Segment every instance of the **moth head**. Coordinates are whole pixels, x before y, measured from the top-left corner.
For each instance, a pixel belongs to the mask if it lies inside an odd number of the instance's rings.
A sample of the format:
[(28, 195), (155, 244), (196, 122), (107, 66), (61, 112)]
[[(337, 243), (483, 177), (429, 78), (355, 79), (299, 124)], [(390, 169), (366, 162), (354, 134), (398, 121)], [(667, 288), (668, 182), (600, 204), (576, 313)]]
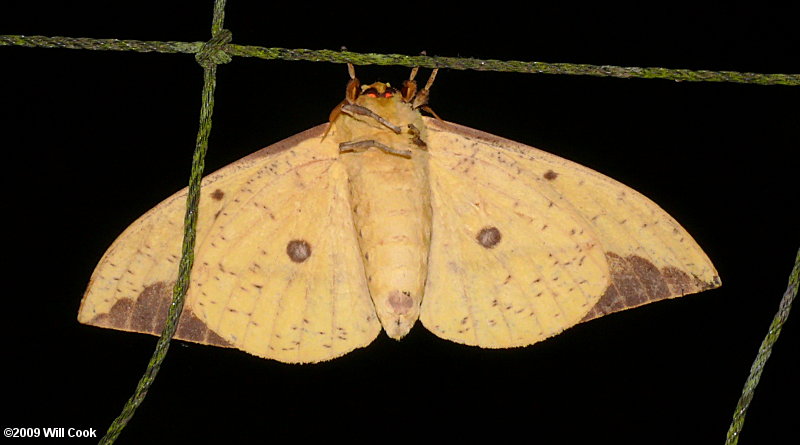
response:
[(401, 92), (393, 87), (388, 83), (378, 82), (360, 86), (360, 91), (353, 103), (367, 108), (396, 125), (401, 125), (396, 122), (407, 119), (398, 119), (398, 114), (404, 114), (406, 110), (410, 110), (410, 106), (404, 99)]
[(381, 99), (390, 99), (398, 95), (398, 91), (392, 87), (387, 83), (378, 82), (368, 85), (362, 85), (361, 88), (360, 96), (365, 96), (370, 98)]

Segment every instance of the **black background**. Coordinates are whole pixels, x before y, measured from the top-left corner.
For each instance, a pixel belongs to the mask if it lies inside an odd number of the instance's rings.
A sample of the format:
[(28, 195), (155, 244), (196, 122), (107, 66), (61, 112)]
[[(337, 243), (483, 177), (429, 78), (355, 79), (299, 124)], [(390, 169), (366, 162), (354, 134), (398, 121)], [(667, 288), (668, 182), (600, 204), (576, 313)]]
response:
[[(449, 441), (467, 438), (552, 443), (722, 443), (750, 365), (780, 301), (799, 243), (796, 195), (800, 88), (442, 70), (433, 89), (432, 107), (445, 119), (544, 149), (588, 166), (635, 188), (662, 206), (692, 234), (714, 262), (723, 280), (723, 288), (604, 317), (532, 347), (509, 350), (483, 350), (442, 341), (417, 325), (401, 343), (382, 335), (370, 346), (328, 363), (300, 366), (259, 359), (239, 351), (175, 342), (149, 395), (118, 443), (307, 439)], [(202, 72), (191, 55), (0, 47), (0, 128), (2, 137), (4, 266), (3, 353), (2, 427), (107, 428), (133, 390), (152, 352), (156, 338), (82, 326), (75, 320), (80, 300), (95, 264), (112, 241), (131, 221), (186, 184), (199, 113)], [(733, 7), (705, 8), (672, 2), (635, 9), (613, 9), (601, 1), (590, 7), (527, 7), (491, 2), (470, 7), (332, 2), (323, 7), (230, 1), (225, 22), (236, 43), (275, 47), (358, 51), (536, 61), (782, 73), (799, 73), (797, 17), (785, 11)], [(347, 76), (344, 65), (237, 58), (220, 69), (207, 169), (209, 173), (255, 150), (325, 121), (331, 108), (342, 99)], [(9, 2), (2, 4), (0, 34), (14, 34), (154, 40), (203, 41), (209, 37), (212, 2)], [(765, 370), (742, 433), (742, 444), (781, 442), (796, 436), (798, 315), (790, 319)], [(357, 68), (361, 80), (403, 81), (408, 68), (370, 66)]]

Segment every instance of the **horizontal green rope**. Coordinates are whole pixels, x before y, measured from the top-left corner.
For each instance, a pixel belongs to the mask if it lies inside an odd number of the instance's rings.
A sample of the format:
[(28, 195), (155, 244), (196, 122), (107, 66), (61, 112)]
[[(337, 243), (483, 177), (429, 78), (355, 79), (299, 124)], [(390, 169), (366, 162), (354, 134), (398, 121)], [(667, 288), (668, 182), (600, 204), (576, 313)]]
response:
[(0, 35), (0, 46), (16, 46), (50, 48), (79, 49), (126, 51), (172, 53), (196, 53), (202, 48), (205, 42), (198, 42), (150, 41), (84, 38), (35, 36), (11, 35)]
[[(584, 75), (606, 77), (660, 79), (693, 82), (725, 82), (764, 85), (800, 86), (800, 74), (768, 74), (726, 71), (717, 71), (661, 68), (657, 67), (625, 67), (602, 65), (513, 61), (468, 58), (389, 54), (358, 53), (346, 51), (270, 48), (232, 44), (227, 44), (224, 51), (231, 56), (255, 57), (265, 59), (274, 59), (342, 63), (350, 62), (359, 65), (397, 65), (410, 67), (443, 68), (471, 70), (528, 73)], [(9, 35), (0, 35), (0, 46), (15, 46), (148, 52), (175, 53), (197, 53), (203, 48), (204, 42), (169, 42), (104, 39)]]

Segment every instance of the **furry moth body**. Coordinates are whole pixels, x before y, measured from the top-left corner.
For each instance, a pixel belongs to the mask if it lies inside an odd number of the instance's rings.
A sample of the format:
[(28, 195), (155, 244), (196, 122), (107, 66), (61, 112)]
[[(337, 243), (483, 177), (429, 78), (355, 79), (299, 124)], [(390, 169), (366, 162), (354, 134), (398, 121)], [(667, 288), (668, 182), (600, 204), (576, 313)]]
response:
[[(676, 221), (641, 194), (592, 170), (534, 148), (454, 124), (421, 116), (417, 108), (426, 108), (427, 87), (418, 93), (412, 79), (399, 91), (381, 82), (361, 87), (353, 75), (345, 101), (331, 114), (331, 121), (259, 151), (206, 177), (202, 184), (194, 270), (176, 338), (239, 349), (258, 356), (296, 364), (329, 360), (372, 342), (382, 328), (391, 338), (402, 339), (418, 320), (439, 337), (465, 344), (498, 348), (531, 345), (574, 325), (612, 312), (720, 286), (719, 276), (703, 251)], [(178, 268), (186, 190), (171, 196), (131, 225), (111, 246), (95, 269), (79, 311), (79, 322), (98, 326), (159, 335), (162, 330)]]

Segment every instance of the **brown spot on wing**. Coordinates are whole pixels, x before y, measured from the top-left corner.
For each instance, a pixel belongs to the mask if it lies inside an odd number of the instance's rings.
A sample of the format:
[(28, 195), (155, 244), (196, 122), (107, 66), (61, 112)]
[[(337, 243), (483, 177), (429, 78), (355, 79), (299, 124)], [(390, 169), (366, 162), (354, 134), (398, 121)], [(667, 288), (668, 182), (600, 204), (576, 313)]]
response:
[(164, 301), (171, 301), (172, 295), (172, 287), (163, 282), (157, 282), (152, 285), (145, 287), (137, 299), (131, 315), (130, 328), (138, 332), (160, 332), (166, 320), (169, 304), (163, 304)]
[(502, 235), (500, 231), (495, 227), (485, 227), (480, 230), (476, 237), (477, 242), (482, 246), (486, 248), (492, 248), (498, 244), (502, 239)]
[(554, 180), (558, 177), (558, 173), (557, 173), (552, 170), (548, 170), (548, 171), (544, 173), (543, 177), (547, 180), (550, 181)]
[(286, 252), (289, 257), (292, 261), (297, 263), (301, 263), (308, 259), (311, 255), (312, 251), (310, 244), (304, 240), (291, 240), (287, 245)]
[(205, 323), (194, 315), (191, 311), (184, 310), (179, 322), (175, 337), (181, 339), (199, 343), (225, 347), (232, 347), (232, 345), (213, 331), (209, 329)]
[(686, 273), (674, 267), (669, 266), (662, 268), (662, 275), (667, 282), (670, 288), (684, 294), (693, 291), (699, 283), (697, 283)]
[(406, 291), (402, 292), (395, 290), (389, 296), (388, 301), (392, 309), (395, 313), (399, 315), (403, 315), (409, 312), (413, 308), (414, 304), (413, 300), (410, 295), (410, 293)]
[(107, 327), (124, 328), (129, 328), (129, 316), (132, 311), (134, 305), (132, 299), (121, 299), (116, 302), (108, 314), (100, 314), (91, 321), (90, 324)]
[(223, 191), (221, 189), (217, 189), (210, 195), (214, 200), (218, 201), (222, 199), (223, 199), (224, 195), (225, 195)]
[[(117, 301), (112, 308), (109, 313), (96, 316), (89, 324), (104, 327), (151, 334), (161, 336), (172, 300), (172, 290), (174, 283), (157, 282), (146, 287), (135, 300), (124, 298)], [(188, 307), (184, 307), (174, 338), (205, 344), (226, 347), (233, 347), (230, 343), (208, 328)]]
[(606, 252), (606, 258), (608, 262), (611, 275), (611, 282), (602, 297), (581, 321), (587, 321), (607, 314), (643, 305), (652, 302), (669, 298), (673, 298), (718, 286), (718, 279), (710, 283), (706, 283), (672, 266), (668, 266), (658, 269), (651, 261), (636, 255), (631, 255), (624, 257), (612, 252)]

